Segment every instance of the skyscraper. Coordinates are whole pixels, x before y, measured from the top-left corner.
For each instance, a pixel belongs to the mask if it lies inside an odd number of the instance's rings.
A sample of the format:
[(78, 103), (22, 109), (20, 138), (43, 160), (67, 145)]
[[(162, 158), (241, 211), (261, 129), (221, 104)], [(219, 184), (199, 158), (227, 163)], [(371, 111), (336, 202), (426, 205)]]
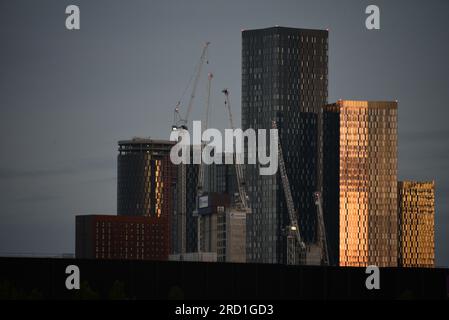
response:
[(117, 211), (118, 215), (134, 216), (157, 216), (168, 215), (172, 211), (173, 201), (172, 202), (173, 193), (172, 189), (175, 181), (176, 168), (171, 162), (169, 156), (170, 149), (175, 143), (170, 141), (141, 138), (135, 138), (131, 140), (119, 141), (118, 168), (117, 197)]
[(153, 223), (157, 223), (164, 232), (164, 239), (169, 242), (168, 248), (171, 248), (173, 244), (173, 234), (172, 225), (174, 208), (176, 173), (176, 166), (170, 161), (169, 152), (174, 142), (162, 140), (156, 140), (144, 138), (135, 138), (131, 140), (119, 141), (118, 168), (117, 195), (117, 214), (120, 216), (132, 216), (149, 217)]
[(399, 256), (399, 265), (405, 267), (434, 267), (435, 250), (434, 237), (434, 224), (435, 208), (434, 204), (435, 198), (435, 185), (433, 181), (429, 182), (401, 181), (398, 184), (398, 207), (399, 229), (399, 248), (398, 252)]
[(207, 192), (223, 193), (227, 193), (232, 196), (238, 191), (236, 177), (235, 168), (234, 164), (225, 164), (225, 156), (223, 155), (221, 164), (213, 163), (205, 166), (205, 175), (204, 190)]
[[(197, 199), (198, 175), (199, 165), (191, 163), (189, 164), (182, 164), (176, 165), (176, 174), (177, 176), (175, 188), (175, 208), (172, 222), (173, 238), (173, 247), (172, 254), (183, 254), (197, 251), (197, 218), (194, 214), (197, 204)], [(190, 148), (190, 156), (193, 157), (193, 150)]]
[(226, 193), (217, 193), (214, 192), (203, 195), (199, 200), (199, 215), (201, 216), (200, 229), (200, 252), (214, 252), (217, 256), (217, 261), (222, 262), (246, 262), (246, 213), (233, 208), (230, 195)]
[(343, 266), (365, 266), (373, 264), (379, 266), (397, 266), (397, 260), (397, 102), (359, 101), (339, 100), (338, 102), (324, 107), (323, 122), (323, 185), (324, 215), (327, 231), (331, 263)]
[[(306, 242), (314, 242), (316, 237), (316, 211), (313, 197), (313, 193), (321, 188), (321, 173), (319, 147), (322, 142), (319, 138), (321, 119), (321, 107), (327, 103), (328, 87), (328, 32), (323, 30), (313, 30), (278, 27), (242, 31), (242, 129), (271, 129), (272, 119), (277, 121), (280, 139), (284, 152), (287, 174), (290, 180), (292, 192), (301, 232)], [(289, 223), (284, 194), (279, 175), (261, 176), (257, 165), (247, 165), (245, 169), (248, 193), (253, 213), (247, 217), (247, 262), (276, 263), (286, 263), (286, 239), (284, 229)]]
[[(186, 170), (186, 191), (185, 189), (186, 197), (186, 228), (185, 233), (186, 237), (185, 241), (186, 248), (186, 252), (197, 252), (197, 217), (193, 214), (197, 206), (197, 193), (198, 175), (199, 165), (193, 164), (185, 164)], [(179, 192), (183, 192), (181, 188)], [(180, 187), (179, 183), (177, 187)]]

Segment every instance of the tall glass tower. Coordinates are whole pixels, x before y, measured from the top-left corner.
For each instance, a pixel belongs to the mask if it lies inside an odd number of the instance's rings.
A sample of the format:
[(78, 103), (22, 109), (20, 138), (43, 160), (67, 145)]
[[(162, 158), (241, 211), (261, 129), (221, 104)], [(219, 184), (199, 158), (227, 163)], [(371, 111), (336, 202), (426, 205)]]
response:
[[(327, 103), (328, 91), (328, 31), (278, 27), (246, 31), (242, 32), (242, 129), (271, 129), (272, 121), (276, 119), (279, 131), (279, 137), (284, 152), (285, 162), (301, 233), (306, 243), (314, 242), (316, 237), (316, 210), (313, 197), (313, 193), (321, 188), (321, 162), (320, 147), (321, 107)], [(285, 198), (279, 174), (268, 176), (260, 175), (258, 165), (247, 165), (245, 169), (247, 188), (253, 213), (247, 217), (247, 261), (263, 263), (286, 263), (286, 237), (283, 229), (289, 224)]]
[(162, 140), (155, 140), (147, 138), (135, 138), (131, 140), (119, 141), (119, 153), (117, 158), (118, 166), (117, 197), (117, 211), (118, 215), (131, 216), (145, 216), (158, 217), (169, 216), (173, 209), (172, 190), (175, 180), (176, 168), (171, 162), (169, 156), (170, 149), (174, 144), (174, 142)]
[(435, 181), (429, 181), (423, 182), (415, 181), (398, 181), (398, 221), (399, 227), (398, 244), (399, 248), (398, 252), (399, 266), (406, 267), (435, 267), (435, 249), (434, 232), (435, 226), (434, 222), (435, 216)]
[[(175, 188), (177, 169), (170, 160), (169, 154), (174, 142), (163, 140), (156, 140), (148, 138), (135, 138), (131, 140), (118, 141), (119, 146), (117, 160), (117, 214), (120, 216), (129, 216), (146, 217), (150, 219), (146, 220), (157, 230), (161, 232), (157, 239), (167, 241), (161, 248), (164, 248), (164, 254), (167, 254), (175, 244), (173, 237), (175, 234), (172, 228), (173, 223), (174, 201)], [(123, 225), (119, 226), (125, 226), (127, 221), (134, 221), (137, 223), (140, 219), (128, 219), (122, 218)]]
[(397, 101), (363, 101), (339, 100), (338, 102), (324, 107), (323, 184), (324, 216), (328, 234), (330, 261), (341, 266), (397, 266), (398, 225), (397, 208)]

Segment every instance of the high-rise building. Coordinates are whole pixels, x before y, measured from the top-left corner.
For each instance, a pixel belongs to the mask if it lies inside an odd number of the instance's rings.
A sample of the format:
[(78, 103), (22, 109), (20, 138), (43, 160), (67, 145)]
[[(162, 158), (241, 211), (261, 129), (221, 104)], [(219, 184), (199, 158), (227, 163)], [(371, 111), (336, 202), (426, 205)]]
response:
[(176, 176), (177, 168), (170, 160), (169, 154), (174, 142), (163, 140), (155, 140), (147, 138), (135, 138), (131, 140), (119, 141), (118, 168), (117, 195), (117, 214), (120, 216), (134, 216), (151, 218), (150, 222), (159, 225), (164, 225), (163, 229), (165, 233), (164, 238), (169, 244), (169, 248), (173, 249), (174, 242), (173, 217), (175, 210), (174, 204), (176, 193)]
[(198, 176), (199, 165), (190, 163), (191, 164), (180, 164), (176, 166), (177, 172), (177, 178), (175, 190), (175, 209), (173, 219), (173, 227), (174, 233), (173, 242), (174, 244), (172, 252), (174, 254), (183, 254), (197, 251), (197, 219), (194, 213), (197, 205), (197, 198)]
[(231, 198), (229, 194), (223, 193), (209, 193), (200, 197), (198, 212), (201, 217), (200, 222), (200, 250), (203, 252), (212, 252), (216, 253), (217, 261), (222, 262), (237, 262), (242, 263), (246, 262), (246, 213), (238, 210), (231, 205)]
[(397, 143), (397, 102), (359, 101), (339, 100), (338, 102), (324, 107), (323, 126), (323, 204), (329, 251), (331, 263), (343, 266), (365, 266), (373, 264), (379, 266), (397, 266), (397, 260)]
[[(320, 149), (321, 107), (327, 103), (328, 89), (328, 31), (300, 29), (280, 27), (273, 27), (259, 30), (246, 30), (242, 32), (242, 129), (272, 129), (272, 119), (277, 121), (279, 136), (284, 153), (287, 174), (290, 180), (293, 199), (297, 211), (300, 231), (306, 243), (316, 242), (316, 212), (313, 193), (321, 189), (321, 158)], [(286, 263), (286, 239), (284, 229), (289, 223), (285, 198), (279, 174), (271, 176), (261, 176), (257, 165), (246, 165), (245, 170), (247, 186), (252, 212), (247, 221), (247, 262), (276, 263)]]
[(76, 217), (76, 258), (81, 259), (114, 259), (137, 260), (168, 260), (170, 242), (168, 230), (168, 225), (161, 219), (157, 217), (147, 216), (127, 216), (105, 215), (81, 215)]
[(227, 207), (223, 213), (218, 215), (217, 226), (217, 257), (218, 261), (238, 263), (246, 263), (246, 229), (247, 213), (240, 210), (237, 210), (232, 207)]
[(235, 170), (235, 164), (225, 164), (225, 156), (223, 153), (222, 159), (222, 163), (220, 164), (213, 163), (209, 165), (205, 165), (204, 188), (204, 192), (226, 193), (232, 196), (238, 192)]
[(219, 216), (223, 215), (230, 204), (230, 198), (228, 194), (212, 193), (207, 193), (199, 198), (198, 214), (200, 215), (200, 251), (205, 252), (214, 252), (218, 253), (218, 222)]
[(398, 250), (399, 266), (408, 267), (434, 267), (434, 263), (435, 256), (434, 251), (435, 247), (434, 240), (434, 224), (435, 208), (434, 204), (435, 198), (435, 186), (434, 182), (399, 181), (398, 184), (398, 207), (399, 229), (399, 245)]
[[(173, 221), (174, 235), (173, 248), (172, 253), (177, 254), (182, 253), (184, 247), (184, 253), (197, 252), (198, 221), (195, 213), (197, 209), (198, 183), (198, 176), (199, 164), (186, 164), (177, 166), (177, 175), (178, 175), (176, 187), (176, 204)], [(234, 164), (224, 164), (224, 155), (222, 155), (223, 164), (216, 164), (204, 165), (204, 170), (203, 193), (227, 193), (232, 197), (237, 190)], [(182, 170), (185, 170), (185, 187), (182, 186), (181, 181)], [(182, 211), (182, 205), (186, 207)], [(183, 196), (184, 200), (180, 201)]]
[(174, 143), (170, 141), (141, 138), (135, 138), (131, 140), (119, 141), (118, 168), (117, 197), (117, 211), (118, 215), (132, 216), (145, 216), (156, 217), (169, 216), (173, 206), (173, 189), (176, 178), (176, 168), (170, 160), (169, 155), (170, 150)]

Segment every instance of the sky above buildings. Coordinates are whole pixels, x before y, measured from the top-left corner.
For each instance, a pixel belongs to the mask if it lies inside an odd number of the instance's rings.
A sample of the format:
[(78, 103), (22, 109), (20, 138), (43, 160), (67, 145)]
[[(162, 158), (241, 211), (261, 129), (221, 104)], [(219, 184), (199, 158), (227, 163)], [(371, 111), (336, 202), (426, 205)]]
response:
[[(192, 74), (205, 41), (211, 41), (209, 63), (205, 69), (214, 73), (211, 126), (225, 129), (227, 122), (221, 90), (226, 86), (230, 91), (235, 118), (240, 122), (241, 66), (241, 30), (279, 25), (291, 27), (329, 29), (329, 103), (338, 99), (399, 100), (399, 179), (436, 180), (436, 264), (449, 266), (449, 129), (447, 125), (449, 93), (449, 29), (447, 25), (448, 1), (266, 1), (199, 1), (122, 1), (116, 0), (76, 1), (81, 11), (81, 31), (65, 30), (65, 9), (72, 1), (51, 0), (33, 1), (0, 1), (0, 205), (0, 253), (51, 253), (74, 252), (75, 214), (116, 213), (117, 141), (138, 136), (158, 138), (168, 138), (173, 119), (173, 110)], [(381, 30), (370, 31), (365, 28), (365, 8), (370, 4), (379, 5), (381, 12)], [(205, 78), (199, 84), (192, 119), (202, 119), (206, 94)]]

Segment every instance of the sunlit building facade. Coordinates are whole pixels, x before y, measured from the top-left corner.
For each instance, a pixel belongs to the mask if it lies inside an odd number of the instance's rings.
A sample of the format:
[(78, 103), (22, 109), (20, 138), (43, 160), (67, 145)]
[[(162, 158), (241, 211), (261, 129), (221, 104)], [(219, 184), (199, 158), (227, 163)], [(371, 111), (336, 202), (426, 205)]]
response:
[(433, 181), (428, 182), (400, 181), (398, 184), (398, 204), (399, 226), (399, 265), (405, 267), (434, 267), (435, 260), (434, 227), (435, 205), (434, 206), (435, 196), (435, 185)]
[(337, 103), (325, 106), (323, 111), (323, 187), (324, 213), (328, 239), (331, 264), (343, 266), (365, 266), (369, 265), (386, 266), (397, 266), (398, 224), (397, 213), (397, 102), (339, 100)]
[(131, 140), (119, 141), (118, 168), (117, 197), (117, 211), (118, 215), (132, 216), (141, 216), (162, 217), (162, 215), (169, 216), (169, 212), (173, 211), (173, 193), (174, 183), (176, 179), (176, 167), (171, 162), (169, 156), (170, 149), (174, 144), (174, 142), (163, 140), (156, 140), (144, 138), (135, 138)]
[(173, 221), (176, 182), (177, 176), (177, 168), (170, 160), (169, 153), (175, 142), (164, 140), (158, 140), (147, 138), (135, 138), (130, 140), (119, 141), (119, 145), (117, 162), (118, 166), (117, 179), (117, 214), (120, 216), (128, 216), (147, 217), (150, 224), (154, 224), (156, 229), (163, 233), (164, 241), (167, 241), (167, 245), (171, 250), (174, 245), (173, 236), (174, 236)]

